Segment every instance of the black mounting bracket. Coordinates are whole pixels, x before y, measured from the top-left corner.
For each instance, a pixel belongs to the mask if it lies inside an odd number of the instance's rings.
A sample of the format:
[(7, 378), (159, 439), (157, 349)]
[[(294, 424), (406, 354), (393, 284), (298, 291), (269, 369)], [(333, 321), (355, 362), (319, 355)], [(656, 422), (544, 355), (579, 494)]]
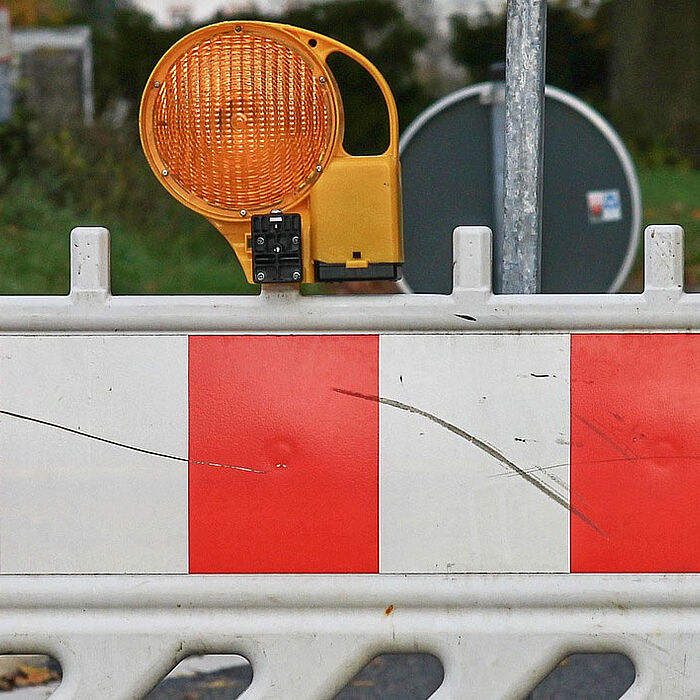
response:
[(301, 216), (295, 213), (285, 214), (280, 211), (274, 210), (269, 214), (251, 216), (251, 245), (253, 257), (253, 280), (258, 283), (301, 282), (303, 274), (301, 251)]

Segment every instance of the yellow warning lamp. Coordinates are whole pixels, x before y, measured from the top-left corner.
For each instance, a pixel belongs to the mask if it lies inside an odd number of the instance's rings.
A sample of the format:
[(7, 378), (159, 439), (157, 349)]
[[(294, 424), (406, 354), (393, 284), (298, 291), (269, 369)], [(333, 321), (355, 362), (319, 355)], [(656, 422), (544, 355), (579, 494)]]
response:
[[(171, 47), (156, 65), (143, 94), (139, 122), (141, 139), (147, 160), (160, 182), (181, 203), (208, 218), (233, 247), (249, 282), (298, 282), (398, 279), (403, 258), (397, 111), (391, 90), (380, 72), (359, 53), (332, 39), (307, 30), (276, 23), (246, 21), (221, 23), (194, 31)], [(342, 99), (335, 79), (325, 59), (333, 53), (344, 53), (366, 69), (380, 88), (388, 109), (390, 142), (386, 152), (373, 156), (352, 156), (343, 149), (344, 121)]]

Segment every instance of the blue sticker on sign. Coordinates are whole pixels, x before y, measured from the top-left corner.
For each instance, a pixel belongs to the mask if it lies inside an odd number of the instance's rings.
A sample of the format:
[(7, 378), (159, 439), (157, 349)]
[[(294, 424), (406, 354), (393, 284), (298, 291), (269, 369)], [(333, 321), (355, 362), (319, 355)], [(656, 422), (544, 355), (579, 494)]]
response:
[(589, 223), (600, 223), (618, 221), (622, 219), (622, 209), (620, 191), (616, 189), (611, 190), (599, 191), (589, 191), (586, 196)]

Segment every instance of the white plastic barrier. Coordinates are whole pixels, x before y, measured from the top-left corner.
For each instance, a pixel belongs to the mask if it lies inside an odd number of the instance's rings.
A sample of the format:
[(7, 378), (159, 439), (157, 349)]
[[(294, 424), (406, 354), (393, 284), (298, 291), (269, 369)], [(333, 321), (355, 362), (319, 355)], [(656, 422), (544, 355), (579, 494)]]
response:
[(103, 229), (76, 229), (71, 237), (72, 287), (68, 297), (0, 297), (0, 649), (5, 652), (46, 652), (61, 662), (66, 676), (55, 697), (132, 698), (144, 693), (181, 659), (195, 653), (241, 653), (251, 661), (255, 678), (245, 698), (322, 698), (330, 696), (375, 654), (392, 651), (425, 651), (441, 658), (446, 679), (434, 697), (522, 697), (560, 658), (577, 651), (619, 651), (631, 657), (639, 675), (626, 697), (683, 698), (700, 693), (697, 589), (700, 561), (697, 469), (700, 366), (700, 300), (682, 291), (682, 229), (660, 225), (646, 230), (645, 292), (619, 295), (495, 296), (490, 291), (490, 231), (466, 227), (455, 231), (455, 289), (451, 296), (301, 297), (294, 291), (266, 291), (259, 297), (114, 297), (109, 293), (108, 233)]
[(111, 296), (109, 286), (109, 232), (100, 228), (76, 228), (71, 239), (71, 293), (67, 296), (27, 296), (5, 297), (0, 300), (0, 328), (3, 333), (63, 332), (152, 333), (325, 332), (425, 332), (613, 330), (685, 330), (699, 326), (700, 303), (693, 294), (683, 294), (683, 234), (681, 226), (653, 226), (645, 232), (645, 290), (643, 294), (555, 295), (493, 295), (491, 291), (491, 232), (485, 227), (460, 227), (455, 230), (454, 290), (451, 295), (403, 295), (355, 297), (300, 297), (296, 291), (266, 291), (260, 296)]

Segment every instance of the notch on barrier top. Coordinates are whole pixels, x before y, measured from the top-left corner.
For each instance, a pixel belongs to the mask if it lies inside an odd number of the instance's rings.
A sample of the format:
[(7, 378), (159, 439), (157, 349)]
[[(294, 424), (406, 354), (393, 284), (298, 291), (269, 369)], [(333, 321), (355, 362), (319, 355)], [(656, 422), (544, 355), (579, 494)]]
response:
[(105, 296), (110, 293), (110, 235), (108, 229), (101, 227), (77, 227), (72, 230), (70, 240), (71, 294), (87, 294)]
[(684, 279), (684, 233), (682, 227), (677, 225), (659, 225), (646, 227), (644, 238), (644, 294), (660, 291), (678, 295), (682, 294)]
[(492, 291), (492, 232), (490, 228), (483, 226), (460, 226), (453, 231), (453, 289), (455, 293), (469, 292), (489, 295)]
[[(331, 38), (306, 30), (273, 22), (225, 22), (196, 30), (172, 46), (157, 64), (144, 90), (138, 122), (145, 155), (156, 177), (171, 195), (209, 220), (222, 233), (236, 253), (249, 282), (300, 282), (398, 279), (403, 258), (397, 109), (390, 88), (379, 71), (362, 55)], [(352, 156), (343, 148), (344, 114), (339, 88), (326, 59), (336, 52), (350, 57), (368, 72), (382, 92), (389, 118), (389, 144), (385, 152), (371, 156)]]

